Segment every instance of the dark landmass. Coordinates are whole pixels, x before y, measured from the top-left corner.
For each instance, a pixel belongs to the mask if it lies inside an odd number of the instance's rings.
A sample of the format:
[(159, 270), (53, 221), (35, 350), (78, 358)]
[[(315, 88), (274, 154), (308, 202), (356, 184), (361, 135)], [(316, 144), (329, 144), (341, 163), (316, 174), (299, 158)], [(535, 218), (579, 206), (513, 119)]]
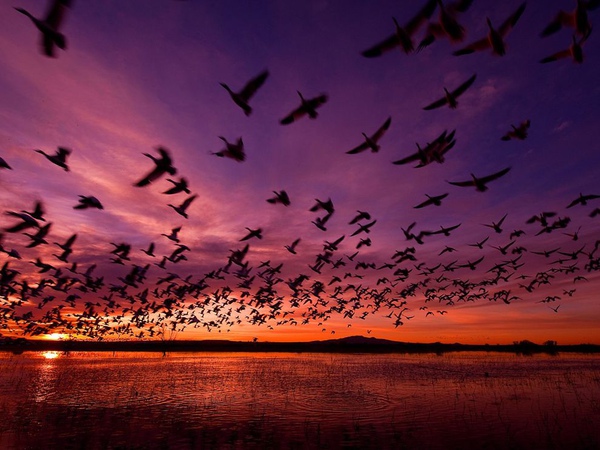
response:
[(156, 340), (121, 341), (36, 340), (0, 338), (0, 351), (10, 351), (20, 353), (26, 351), (112, 351), (151, 352), (288, 352), (299, 353), (304, 352), (327, 353), (438, 353), (465, 351), (507, 352), (523, 354), (546, 353), (550, 354), (563, 353), (600, 353), (600, 345), (593, 344), (559, 345), (554, 341), (548, 341), (542, 344), (538, 344), (528, 341), (516, 341), (512, 344), (480, 345), (454, 343), (450, 344), (436, 343), (410, 343), (360, 336), (353, 336), (343, 338), (319, 341), (303, 342), (244, 342), (225, 340), (201, 340), (197, 341), (185, 340), (162, 341)]

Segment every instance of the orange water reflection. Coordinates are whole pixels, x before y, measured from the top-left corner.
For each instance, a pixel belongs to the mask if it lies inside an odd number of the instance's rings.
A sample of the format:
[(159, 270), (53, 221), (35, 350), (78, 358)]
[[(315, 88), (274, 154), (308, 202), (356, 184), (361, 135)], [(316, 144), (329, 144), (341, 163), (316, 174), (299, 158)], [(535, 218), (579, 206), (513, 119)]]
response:
[[(0, 447), (12, 447), (6, 436), (17, 436), (22, 445), (36, 447), (76, 442), (85, 434), (85, 446), (108, 448), (132, 445), (178, 448), (224, 448), (267, 447), (442, 448), (538, 448), (541, 442), (543, 447), (595, 448), (600, 444), (600, 357), (577, 355), (523, 357), (510, 354), (460, 353), (439, 356), (427, 355), (251, 354), (237, 353), (154, 354), (106, 353), (74, 353), (50, 361), (28, 354), (0, 359), (6, 369), (0, 373), (0, 404), (6, 406), (5, 434), (0, 432)], [(39, 424), (39, 428), (24, 427), (23, 423)]]

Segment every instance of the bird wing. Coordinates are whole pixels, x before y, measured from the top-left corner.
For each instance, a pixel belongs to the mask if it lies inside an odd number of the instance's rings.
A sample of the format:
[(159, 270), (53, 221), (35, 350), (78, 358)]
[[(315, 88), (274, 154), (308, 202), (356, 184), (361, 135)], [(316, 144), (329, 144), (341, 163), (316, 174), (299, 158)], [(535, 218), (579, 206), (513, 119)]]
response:
[(475, 74), (458, 87), (453, 91), (452, 92), (453, 97), (457, 97), (464, 93), (468, 88), (472, 85), (476, 78), (476, 74)]
[(428, 199), (417, 205), (413, 207), (413, 208), (417, 209), (422, 208), (429, 205), (433, 203), (434, 202), (430, 199)]
[(290, 113), (282, 119), (280, 121), (281, 124), (284, 125), (290, 124), (294, 122), (306, 114), (306, 111), (303, 105), (301, 105), (295, 109)]
[(57, 31), (63, 19), (66, 11), (66, 9), (70, 7), (71, 1), (69, 0), (54, 0), (51, 5), (47, 13), (45, 20), (49, 27)]
[(415, 33), (422, 23), (423, 23), (429, 19), (433, 13), (437, 5), (437, 0), (428, 0), (421, 10), (407, 23), (403, 27), (405, 31), (409, 36)]
[(371, 140), (375, 142), (377, 142), (385, 133), (389, 128), (391, 123), (391, 117), (388, 117), (388, 118), (380, 128), (371, 136)]
[(507, 168), (493, 174), (481, 178), (478, 180), (485, 184), (486, 183), (497, 179), (508, 173), (511, 168), (507, 166)]
[(515, 26), (525, 9), (527, 3), (523, 2), (515, 12), (504, 21), (498, 29), (498, 33), (503, 37)]
[(392, 35), (375, 45), (366, 50), (361, 53), (364, 57), (371, 58), (380, 56), (387, 51), (395, 47), (399, 44), (399, 40), (396, 34), (392, 34)]
[(359, 145), (351, 150), (350, 150), (345, 153), (350, 154), (356, 154), (362, 152), (370, 147), (369, 146), (366, 142), (364, 142)]
[(462, 187), (473, 186), (475, 185), (475, 182), (472, 180), (457, 182), (453, 182), (445, 180), (448, 182), (448, 183), (453, 185)]
[(564, 50), (560, 51), (553, 54), (540, 60), (539, 62), (542, 63), (547, 63), (557, 61), (557, 60), (566, 58), (571, 56), (571, 52), (569, 48)]
[(261, 73), (249, 81), (243, 88), (239, 94), (239, 96), (243, 98), (247, 102), (263, 84), (269, 75), (268, 69)]
[(446, 104), (447, 104), (447, 99), (445, 96), (441, 98), (428, 105), (423, 108), (425, 110), (430, 110), (438, 108)]
[(143, 187), (148, 185), (157, 179), (165, 173), (165, 171), (161, 168), (157, 166), (150, 172), (136, 183), (135, 182), (135, 186), (139, 187)]
[(469, 54), (489, 48), (491, 44), (487, 36), (483, 38), (470, 44), (463, 48), (453, 52), (453, 55), (458, 56)]
[(564, 26), (571, 26), (574, 22), (574, 15), (561, 10), (557, 14), (553, 20), (548, 24), (540, 34), (541, 37), (546, 37), (557, 32)]

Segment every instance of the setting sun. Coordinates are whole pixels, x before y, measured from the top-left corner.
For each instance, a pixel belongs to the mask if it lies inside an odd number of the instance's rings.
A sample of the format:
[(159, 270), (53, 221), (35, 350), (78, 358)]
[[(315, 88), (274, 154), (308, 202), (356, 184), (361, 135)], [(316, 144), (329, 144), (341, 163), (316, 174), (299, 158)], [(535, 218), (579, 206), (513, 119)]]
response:
[(45, 339), (49, 340), (53, 340), (56, 341), (61, 340), (67, 338), (67, 334), (61, 333), (52, 333), (45, 336)]

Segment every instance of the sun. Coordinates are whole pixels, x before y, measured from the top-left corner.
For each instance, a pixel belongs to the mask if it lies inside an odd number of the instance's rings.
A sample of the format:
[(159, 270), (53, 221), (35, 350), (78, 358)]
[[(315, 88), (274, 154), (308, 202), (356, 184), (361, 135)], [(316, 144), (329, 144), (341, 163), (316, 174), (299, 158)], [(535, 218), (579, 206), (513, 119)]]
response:
[(47, 334), (45, 337), (45, 339), (57, 341), (57, 340), (61, 340), (67, 338), (68, 335), (63, 333), (50, 333), (52, 334)]

